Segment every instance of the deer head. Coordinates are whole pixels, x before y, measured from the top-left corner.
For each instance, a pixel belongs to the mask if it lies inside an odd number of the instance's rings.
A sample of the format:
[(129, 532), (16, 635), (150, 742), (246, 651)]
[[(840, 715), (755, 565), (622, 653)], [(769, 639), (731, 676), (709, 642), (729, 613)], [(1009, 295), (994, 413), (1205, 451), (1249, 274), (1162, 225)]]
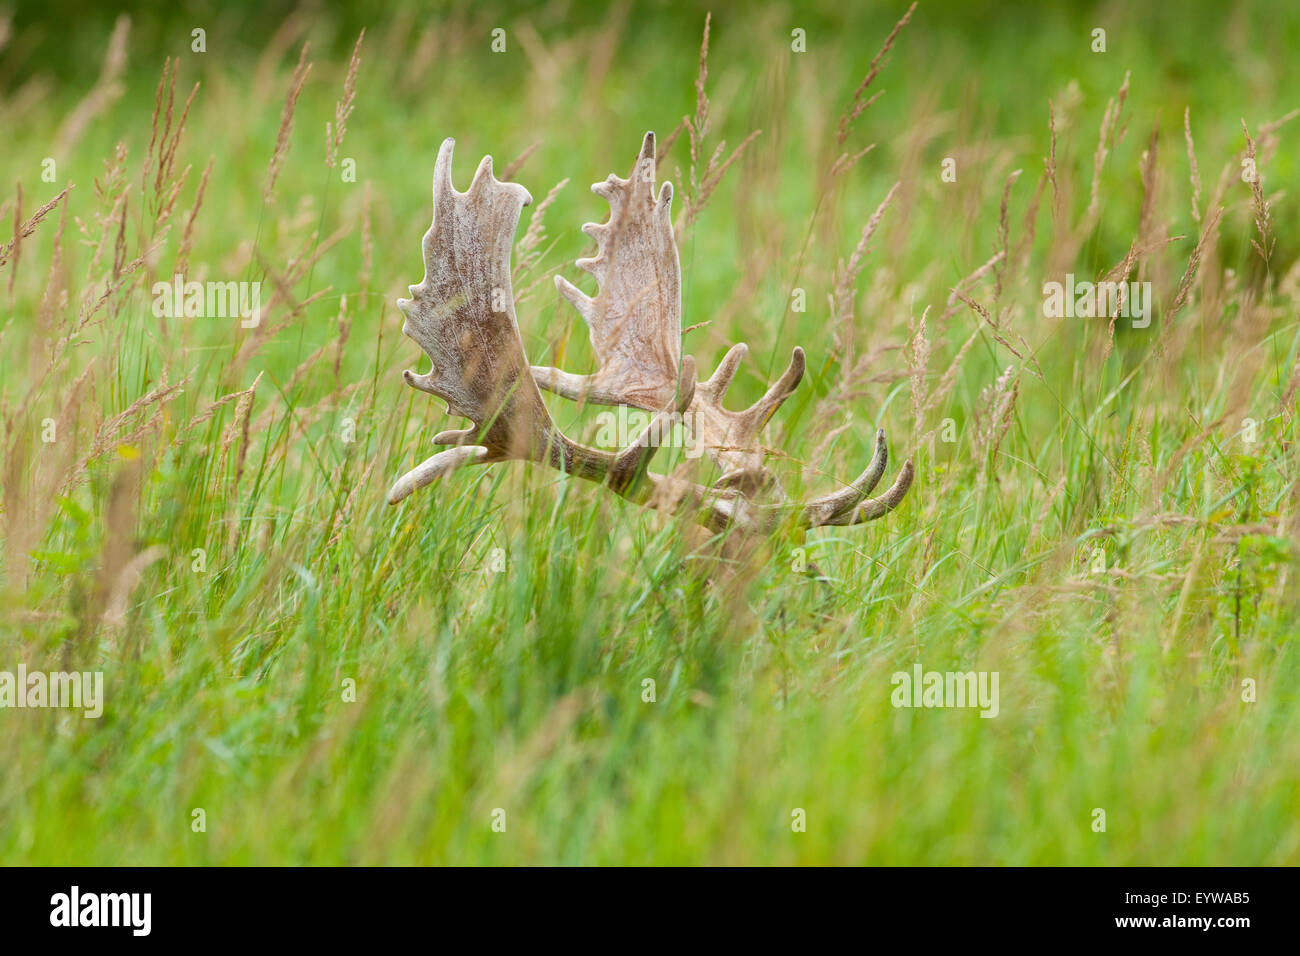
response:
[[(454, 140), (446, 140), (439, 151), (433, 179), (433, 222), (423, 239), (424, 279), (396, 304), (406, 317), (402, 329), (433, 361), (429, 373), (404, 372), (408, 385), (444, 399), (450, 412), (470, 420), (472, 428), (438, 433), (432, 442), (451, 447), (427, 459), (393, 484), (387, 499), (394, 505), (418, 489), (462, 466), (515, 459), (536, 461), (603, 485), (628, 500), (666, 510), (689, 513), (711, 529), (766, 535), (786, 521), (802, 527), (856, 524), (882, 517), (903, 501), (913, 478), (912, 461), (905, 462), (892, 486), (880, 497), (867, 498), (883, 476), (889, 456), (884, 431), (877, 430), (874, 457), (860, 476), (835, 492), (803, 502), (791, 502), (765, 464), (759, 433), (784, 400), (794, 392), (806, 368), (803, 350), (795, 347), (787, 370), (757, 403), (742, 411), (726, 410), (722, 401), (748, 346), (733, 345), (708, 380), (697, 383), (694, 358), (681, 355), (680, 267), (671, 218), (672, 184), (655, 191), (656, 137), (648, 132), (628, 180), (612, 175), (591, 189), (610, 203), (609, 221), (582, 227), (597, 243), (597, 255), (576, 262), (595, 277), (599, 291), (591, 298), (559, 276), (556, 287), (586, 321), (599, 368), (584, 376), (528, 364), (518, 329), (511, 284), (511, 248), (522, 208), (532, 201), (526, 188), (493, 177), (491, 157), (484, 157), (466, 193), (455, 190), (450, 177)], [(615, 454), (575, 443), (555, 427), (538, 387), (577, 401), (633, 407), (657, 413), (644, 432)], [(709, 486), (648, 471), (658, 439), (679, 421), (722, 471)]]

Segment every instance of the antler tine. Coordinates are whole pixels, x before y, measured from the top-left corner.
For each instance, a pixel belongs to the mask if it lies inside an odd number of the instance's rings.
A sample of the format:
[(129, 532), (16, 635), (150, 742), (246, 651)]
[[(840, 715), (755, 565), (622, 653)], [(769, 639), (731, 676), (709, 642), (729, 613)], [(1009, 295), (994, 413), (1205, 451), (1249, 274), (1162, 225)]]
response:
[(387, 499), (389, 504), (397, 504), (415, 491), (452, 472), (466, 465), (481, 463), (487, 460), (490, 453), (488, 449), (482, 446), (469, 445), (450, 449), (433, 455), (397, 480), (388, 492)]
[(785, 400), (791, 396), (800, 384), (806, 368), (806, 358), (803, 349), (797, 346), (792, 351), (791, 359), (786, 370), (778, 380), (770, 386), (765, 395), (739, 415), (745, 426), (757, 434)]
[(700, 383), (698, 391), (702, 400), (707, 400), (714, 404), (720, 403), (728, 389), (742, 361), (748, 353), (748, 346), (744, 343), (739, 343), (732, 346), (719, 363), (713, 375), (704, 382)]
[(741, 412), (732, 412), (722, 407), (722, 400), (748, 348), (742, 343), (732, 347), (723, 358), (713, 376), (697, 390), (696, 399), (688, 413), (690, 427), (702, 440), (706, 450), (724, 471), (720, 484), (742, 484), (754, 480), (763, 473), (763, 456), (758, 444), (758, 436), (767, 422), (784, 401), (793, 394), (801, 380), (806, 368), (805, 354), (801, 348), (795, 346), (788, 368), (757, 402)]
[(845, 489), (802, 504), (782, 501), (770, 504), (756, 504), (742, 493), (715, 486), (696, 498), (697, 506), (704, 509), (703, 523), (718, 530), (735, 525), (753, 533), (768, 534), (787, 521), (801, 528), (854, 525), (878, 519), (898, 507), (904, 499), (915, 477), (912, 459), (907, 459), (893, 485), (880, 497), (863, 500), (879, 481), (887, 460), (883, 430), (878, 430), (876, 451), (867, 469)]
[(888, 450), (884, 429), (877, 429), (875, 451), (871, 462), (858, 478), (840, 490), (812, 500), (804, 504), (803, 519), (812, 527), (831, 523), (833, 519), (854, 509), (876, 486), (883, 475), (888, 459)]
[(914, 476), (914, 465), (910, 458), (905, 461), (896, 480), (884, 495), (870, 499), (853, 508), (837, 515), (825, 524), (838, 526), (853, 525), (875, 520), (889, 513), (900, 505), (911, 486)]

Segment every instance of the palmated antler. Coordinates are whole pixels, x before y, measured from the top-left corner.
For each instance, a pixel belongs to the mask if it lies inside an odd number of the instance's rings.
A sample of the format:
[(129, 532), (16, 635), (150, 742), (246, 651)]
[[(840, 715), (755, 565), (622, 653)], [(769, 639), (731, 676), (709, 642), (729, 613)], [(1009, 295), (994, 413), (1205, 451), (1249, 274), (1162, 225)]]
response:
[[(612, 175), (591, 189), (611, 204), (607, 223), (584, 225), (583, 231), (597, 241), (597, 254), (576, 264), (597, 277), (598, 294), (592, 299), (559, 276), (555, 284), (587, 322), (593, 347), (602, 367), (592, 376), (578, 376), (552, 368), (532, 367), (535, 380), (541, 387), (571, 399), (655, 410), (671, 400), (681, 351), (680, 267), (671, 219), (672, 186), (666, 181), (655, 197), (656, 141), (653, 132), (647, 134), (628, 180)], [(699, 384), (682, 421), (723, 471), (712, 490), (733, 489), (746, 496), (765, 488), (779, 501), (784, 495), (765, 465), (759, 438), (766, 423), (800, 383), (806, 367), (803, 349), (795, 347), (787, 370), (753, 406), (735, 413), (721, 403), (748, 348), (743, 342), (729, 349), (711, 378)], [(857, 507), (882, 476), (888, 453), (882, 432), (878, 434), (876, 455), (862, 476), (840, 492), (809, 502), (802, 511), (809, 525), (855, 523), (881, 516), (901, 502), (912, 480), (912, 464), (907, 462), (891, 490), (870, 506)]]
[[(463, 465), (514, 459), (541, 461), (584, 478), (608, 482), (621, 493), (656, 448), (649, 440), (635, 443), (618, 456), (571, 442), (554, 424), (531, 377), (517, 327), (510, 276), (511, 245), (522, 207), (531, 203), (531, 196), (521, 185), (500, 182), (493, 176), (491, 157), (484, 157), (467, 192), (457, 192), (452, 185), (451, 169), (454, 140), (446, 140), (439, 151), (433, 182), (434, 220), (423, 241), (425, 275), (420, 284), (410, 287), (412, 298), (397, 301), (406, 318), (402, 332), (418, 343), (434, 363), (430, 373), (404, 372), (407, 384), (446, 400), (449, 412), (470, 419), (473, 428), (440, 432), (433, 444), (457, 446), (432, 456), (397, 481), (389, 492), (389, 503), (396, 503), (417, 489)], [(681, 392), (688, 402), (694, 387), (693, 363), (685, 363)]]
[[(765, 467), (759, 437), (766, 422), (799, 383), (805, 369), (804, 351), (795, 347), (789, 368), (758, 402), (743, 412), (728, 411), (720, 403), (748, 347), (733, 345), (709, 380), (696, 384), (694, 359), (680, 356), (680, 269), (671, 220), (671, 184), (654, 193), (655, 137), (648, 132), (630, 178), (611, 177), (593, 187), (612, 207), (608, 222), (583, 226), (598, 244), (597, 255), (577, 264), (596, 277), (599, 289), (593, 299), (559, 277), (556, 284), (587, 322), (600, 367), (592, 375), (575, 375), (552, 368), (529, 367), (519, 335), (510, 278), (511, 245), (522, 207), (532, 202), (524, 187), (494, 179), (490, 157), (484, 158), (467, 192), (456, 192), (451, 181), (452, 140), (445, 141), (438, 155), (433, 184), (434, 217), (422, 244), (426, 275), (398, 305), (407, 318), (402, 328), (434, 362), (429, 374), (404, 373), (408, 385), (444, 398), (450, 411), (471, 420), (473, 428), (439, 433), (433, 443), (456, 446), (431, 457), (396, 482), (388, 495), (391, 504), (462, 465), (514, 459), (534, 460), (605, 485), (624, 497), (661, 508), (691, 510), (707, 526), (767, 533), (786, 519), (805, 527), (850, 524), (876, 519), (900, 504), (912, 481), (912, 463), (906, 462), (893, 486), (880, 498), (866, 499), (885, 472), (887, 448), (883, 431), (877, 431), (876, 452), (864, 474), (841, 490), (804, 503), (790, 503)], [(573, 443), (555, 425), (538, 392), (538, 385), (568, 398), (658, 411), (654, 420), (627, 448), (616, 454)], [(710, 488), (646, 470), (662, 435), (677, 420), (697, 438), (724, 473)]]
[(607, 200), (612, 211), (608, 223), (586, 223), (581, 230), (597, 242), (597, 255), (577, 260), (576, 265), (596, 278), (600, 291), (591, 299), (559, 275), (554, 284), (588, 324), (592, 345), (601, 365), (597, 372), (589, 376), (575, 375), (552, 368), (533, 367), (537, 384), (567, 398), (609, 405), (628, 405), (651, 411), (664, 407), (673, 397), (679, 376), (681, 341), (681, 289), (679, 259), (671, 222), (672, 186), (665, 181), (657, 197), (654, 192), (655, 136), (648, 132), (630, 177), (625, 180), (611, 174), (604, 182), (593, 185), (591, 190)]

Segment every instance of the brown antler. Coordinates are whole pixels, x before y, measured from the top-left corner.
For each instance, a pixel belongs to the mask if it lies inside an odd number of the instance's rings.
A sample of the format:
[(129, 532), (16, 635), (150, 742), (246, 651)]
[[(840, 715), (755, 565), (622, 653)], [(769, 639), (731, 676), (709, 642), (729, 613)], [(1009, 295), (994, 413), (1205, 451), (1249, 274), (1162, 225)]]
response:
[[(584, 224), (583, 231), (597, 240), (597, 256), (578, 260), (577, 266), (596, 275), (599, 291), (592, 299), (558, 276), (556, 285), (589, 325), (591, 341), (602, 366), (593, 376), (579, 376), (551, 368), (533, 367), (536, 383), (567, 398), (650, 409), (662, 408), (671, 398), (680, 358), (680, 269), (670, 212), (672, 189), (666, 182), (655, 199), (656, 140), (652, 131), (646, 135), (630, 177), (625, 180), (613, 175), (591, 189), (610, 203), (610, 218), (605, 224)], [(699, 384), (682, 422), (724, 472), (712, 488), (716, 491), (733, 489), (747, 496), (765, 488), (779, 503), (785, 496), (764, 464), (759, 437), (768, 420), (797, 387), (806, 368), (803, 350), (795, 347), (787, 370), (759, 401), (742, 412), (731, 412), (721, 402), (748, 348), (744, 343), (731, 347), (710, 379)], [(864, 475), (841, 491), (807, 503), (800, 516), (812, 525), (856, 523), (883, 515), (903, 500), (912, 480), (912, 462), (906, 462), (894, 486), (878, 500), (858, 507), (883, 474), (888, 451), (881, 433), (874, 458)]]
[[(532, 202), (524, 187), (494, 179), (491, 157), (484, 157), (467, 192), (456, 192), (450, 179), (454, 140), (447, 139), (439, 151), (433, 182), (434, 220), (423, 241), (425, 276), (419, 285), (409, 287), (413, 298), (397, 300), (406, 318), (402, 332), (419, 344), (434, 364), (429, 373), (404, 372), (407, 384), (446, 400), (449, 411), (473, 421), (474, 428), (440, 432), (433, 444), (458, 446), (432, 456), (397, 481), (388, 494), (390, 503), (398, 502), (417, 489), (463, 465), (513, 459), (539, 460), (585, 478), (605, 482), (621, 492), (657, 446), (640, 440), (619, 456), (573, 443), (556, 428), (528, 371), (515, 317), (510, 274), (511, 245), (522, 207)], [(684, 364), (682, 390), (687, 402), (695, 384), (693, 362)]]
[(612, 211), (606, 224), (586, 223), (581, 229), (598, 243), (596, 256), (577, 260), (576, 265), (596, 278), (600, 291), (591, 299), (559, 275), (554, 279), (558, 289), (588, 324), (592, 345), (601, 367), (591, 376), (574, 375), (553, 368), (533, 367), (533, 375), (539, 385), (567, 398), (611, 405), (628, 405), (648, 410), (663, 408), (673, 397), (679, 376), (681, 333), (680, 267), (671, 219), (672, 185), (665, 181), (656, 199), (654, 191), (655, 137), (652, 131), (644, 137), (642, 149), (628, 180), (612, 175), (591, 190), (607, 200)]
[[(424, 239), (425, 277), (398, 306), (407, 317), (402, 329), (434, 362), (429, 374), (404, 373), (409, 385), (445, 399), (450, 411), (473, 421), (473, 428), (439, 433), (433, 443), (457, 446), (432, 456), (396, 482), (388, 495), (391, 504), (462, 465), (513, 459), (535, 460), (608, 486), (621, 496), (657, 507), (694, 510), (706, 526), (767, 533), (786, 519), (803, 526), (852, 524), (880, 517), (901, 503), (913, 477), (909, 460), (891, 489), (878, 499), (864, 500), (884, 473), (888, 453), (883, 431), (877, 433), (876, 454), (864, 474), (842, 490), (802, 504), (789, 502), (764, 466), (759, 434), (769, 418), (800, 382), (805, 364), (802, 349), (795, 348), (788, 370), (755, 405), (739, 413), (726, 410), (720, 403), (748, 347), (734, 345), (709, 381), (696, 384), (694, 359), (680, 354), (680, 270), (671, 220), (671, 184), (654, 191), (655, 137), (648, 133), (629, 179), (612, 176), (593, 187), (612, 207), (608, 222), (583, 226), (598, 244), (597, 255), (577, 264), (596, 277), (599, 289), (592, 299), (559, 277), (556, 284), (587, 322), (601, 368), (586, 377), (527, 363), (519, 335), (510, 280), (511, 245), (522, 207), (532, 202), (524, 187), (495, 180), (489, 156), (483, 160), (467, 193), (456, 192), (451, 182), (452, 139), (443, 143), (434, 172), (434, 220)], [(553, 424), (536, 385), (572, 399), (631, 406), (660, 412), (640, 436), (617, 455), (572, 442)], [(678, 417), (724, 471), (712, 488), (651, 473), (645, 469), (668, 428)], [(770, 501), (754, 497), (762, 488)]]

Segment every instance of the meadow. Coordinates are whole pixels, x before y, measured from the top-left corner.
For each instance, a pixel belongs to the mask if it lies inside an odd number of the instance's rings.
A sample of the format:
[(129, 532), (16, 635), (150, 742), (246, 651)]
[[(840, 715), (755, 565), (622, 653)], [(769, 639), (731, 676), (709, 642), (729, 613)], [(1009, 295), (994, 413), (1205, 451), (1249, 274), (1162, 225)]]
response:
[[(1300, 863), (1300, 247), (1293, 226), (1300, 165), (1300, 10), (1286, 3), (1099, 4), (1064, 13), (1016, 3), (688, 4), (177, 5), (174, 10), (91, 13), (54, 1), (0, 19), (0, 670), (103, 672), (103, 713), (0, 706), (0, 864), (1270, 864)], [(456, 137), (455, 180), (463, 190), (482, 156), (533, 194), (515, 239), (513, 280), (523, 346), (532, 363), (592, 370), (586, 327), (552, 285), (555, 274), (590, 289), (574, 262), (593, 247), (579, 227), (609, 211), (587, 185), (629, 171), (647, 129), (660, 136), (660, 177), (674, 183), (686, 348), (708, 373), (733, 342), (750, 347), (727, 404), (753, 403), (802, 345), (808, 374), (763, 435), (771, 466), (795, 496), (822, 494), (859, 473), (880, 426), (917, 476), (904, 504), (879, 522), (778, 533), (738, 556), (726, 539), (536, 464), (466, 468), (390, 507), (386, 490), (460, 420), (402, 382), (402, 369), (428, 369), (393, 303), (420, 279), (434, 161), (443, 138)], [(972, 708), (895, 707), (895, 674), (923, 670), (998, 674), (996, 717)], [(1045, 315), (1045, 285), (1071, 278), (1147, 288), (1143, 314)], [(156, 285), (175, 278), (259, 289), (257, 321), (235, 308), (162, 309)], [(547, 396), (557, 423), (590, 443), (599, 410)]]

